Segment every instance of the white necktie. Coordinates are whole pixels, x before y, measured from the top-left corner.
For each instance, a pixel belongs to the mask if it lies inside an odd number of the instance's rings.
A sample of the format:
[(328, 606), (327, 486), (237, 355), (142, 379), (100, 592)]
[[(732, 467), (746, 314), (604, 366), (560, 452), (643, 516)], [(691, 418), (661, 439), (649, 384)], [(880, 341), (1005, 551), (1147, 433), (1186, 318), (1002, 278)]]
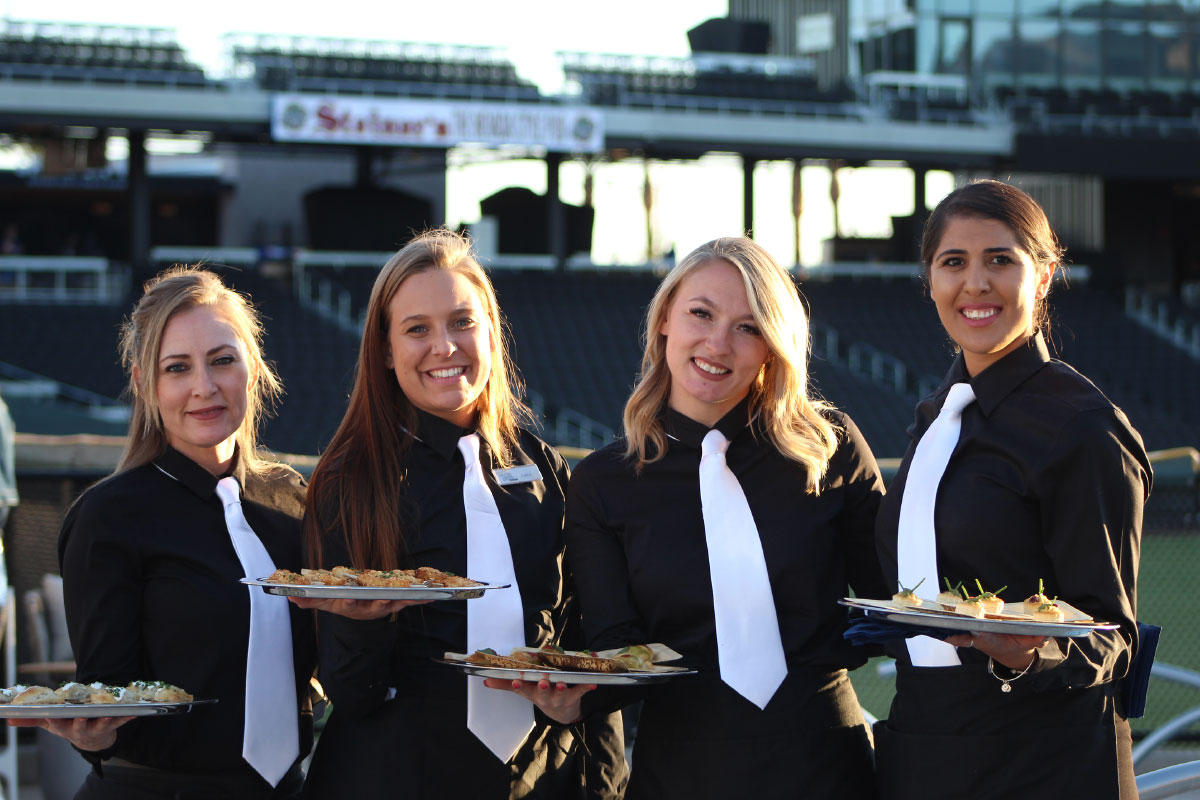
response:
[(760, 538), (743, 490), (726, 463), (725, 452), (729, 443), (715, 428), (704, 437), (699, 472), (701, 500), (712, 587), (720, 672), (723, 681), (760, 708), (765, 708), (788, 672), (779, 630), (776, 610)]
[[(246, 667), (243, 757), (271, 786), (276, 786), (299, 756), (298, 716), (289, 607), (287, 598), (267, 594), (255, 586), (247, 586), (250, 596), (250, 633)], [(236, 478), (227, 476), (218, 482), (216, 491), (223, 504), (226, 522), (230, 537), (246, 577), (256, 580), (275, 572), (275, 566), (268, 552), (245, 518), (239, 498), (240, 488)]]
[[(959, 437), (962, 410), (976, 399), (970, 383), (956, 383), (951, 388), (938, 415), (917, 444), (910, 466), (902, 497), (898, 528), (897, 545), (898, 579), (903, 588), (912, 588), (921, 582), (921, 595), (931, 599), (936, 597), (940, 581), (937, 560), (937, 548), (934, 515), (939, 484)], [(907, 645), (912, 665), (925, 667), (955, 666), (961, 663), (954, 646), (928, 636), (920, 636), (907, 639)]]
[[(467, 648), (469, 652), (489, 647), (505, 655), (513, 648), (526, 645), (523, 608), (507, 535), (494, 498), (485, 480), (479, 457), (479, 438), (471, 433), (457, 442), (465, 462), (463, 493), (467, 530), (467, 575), (474, 579), (494, 584), (512, 584), (508, 590), (484, 592), (483, 597), (468, 601)], [(534, 717), (531, 703), (515, 693), (485, 688), (481, 678), (468, 678), (468, 727), (500, 760), (509, 761), (533, 728)]]

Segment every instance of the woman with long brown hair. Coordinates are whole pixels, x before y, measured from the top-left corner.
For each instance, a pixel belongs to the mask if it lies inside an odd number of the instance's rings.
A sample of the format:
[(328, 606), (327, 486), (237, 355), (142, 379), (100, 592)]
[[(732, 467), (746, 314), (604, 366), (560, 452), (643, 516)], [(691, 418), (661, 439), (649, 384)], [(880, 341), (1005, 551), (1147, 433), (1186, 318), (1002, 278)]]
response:
[(219, 703), (194, 707), (189, 714), (132, 720), (41, 720), (42, 726), (69, 739), (96, 767), (77, 796), (89, 800), (191, 796), (279, 799), (296, 797), (303, 779), (300, 764), (313, 741), (308, 686), (315, 662), (311, 616), (238, 581), (253, 570), (300, 567), (304, 483), (295, 470), (267, 459), (257, 445), (257, 422), (282, 387), (261, 351), (262, 327), (252, 305), (208, 270), (181, 267), (170, 269), (149, 282), (122, 331), (121, 357), (128, 374), (133, 411), (125, 450), (115, 473), (87, 490), (68, 511), (59, 541), (68, 626), (80, 681), (124, 685), (136, 680), (162, 680)]
[(1136, 798), (1127, 710), (1120, 688), (1138, 646), (1137, 580), (1143, 507), (1153, 478), (1141, 438), (1125, 416), (1088, 379), (1048, 354), (1047, 298), (1064, 253), (1041, 206), (1022, 189), (986, 179), (957, 188), (939, 203), (926, 224), (920, 252), (931, 296), (944, 329), (959, 351), (941, 387), (917, 406), (910, 445), (880, 511), (876, 539), (886, 575), (933, 597), (941, 578), (1006, 590), (1016, 601), (1045, 591), (1118, 628), (1079, 638), (1049, 638), (980, 632), (953, 636), (943, 642), (922, 636), (888, 646), (897, 661), (897, 690), (888, 719), (875, 727), (882, 796), (897, 799), (1047, 797)]
[(701, 674), (647, 687), (643, 693), (615, 689), (588, 694), (562, 718), (644, 699), (632, 763), (629, 797), (872, 798), (875, 793), (868, 732), (846, 672), (866, 660), (840, 637), (847, 616), (836, 601), (853, 589), (869, 597), (885, 590), (870, 542), (882, 484), (873, 455), (852, 421), (817, 398), (807, 383), (808, 320), (792, 277), (752, 240), (732, 237), (713, 240), (690, 253), (663, 280), (647, 312), (641, 376), (625, 408), (624, 438), (585, 457), (572, 476), (567, 512), (568, 561), (577, 579), (588, 647), (601, 649), (661, 641)]
[[(562, 569), (564, 496), (568, 478), (566, 462), (526, 427), (532, 416), (518, 398), (495, 292), (463, 236), (439, 229), (418, 236), (390, 259), (376, 279), (369, 301), (355, 381), (346, 415), (313, 475), (305, 523), (312, 565), (383, 569), (431, 567), (471, 577), (479, 558), (464, 498), (468, 481), (481, 481), (503, 535), (502, 557), (510, 563), (515, 585), (466, 602), (433, 602), (410, 608), (407, 601), (306, 601), (301, 604), (328, 612), (319, 615), (320, 676), (334, 707), (310, 771), (308, 790), (312, 797), (366, 796), (519, 798), (618, 797), (624, 782), (623, 745), (613, 719), (601, 718), (585, 727), (559, 725), (534, 712), (533, 704), (431, 661), (449, 651), (560, 643), (570, 619), (568, 580)], [(585, 687), (535, 689), (551, 709), (585, 691)], [(504, 621), (504, 627), (480, 628), (484, 617)]]

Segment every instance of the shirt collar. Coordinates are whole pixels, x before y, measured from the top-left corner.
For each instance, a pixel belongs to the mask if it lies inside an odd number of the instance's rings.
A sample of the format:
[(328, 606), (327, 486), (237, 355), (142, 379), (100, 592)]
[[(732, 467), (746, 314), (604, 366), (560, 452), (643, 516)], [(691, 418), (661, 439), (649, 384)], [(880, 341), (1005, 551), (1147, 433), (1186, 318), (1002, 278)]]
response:
[(668, 436), (692, 447), (700, 448), (705, 435), (714, 428), (720, 431), (727, 440), (732, 442), (735, 437), (751, 423), (749, 414), (750, 400), (749, 395), (711, 427), (696, 421), (666, 405), (660, 417), (664, 431)]
[[(475, 431), (462, 428), (448, 421), (420, 409), (415, 409), (417, 417), (417, 429), (413, 437), (449, 461), (453, 460), (458, 452), (458, 442), (464, 436)], [(481, 446), (487, 446), (481, 436)]]
[(162, 455), (153, 462), (155, 467), (168, 476), (182, 484), (199, 497), (207, 499), (215, 494), (216, 486), (220, 479), (231, 475), (236, 478), (244, 494), (245, 488), (245, 467), (236, 450), (230, 470), (220, 476), (215, 476), (206, 469), (179, 451), (168, 445)]
[(961, 352), (956, 358), (939, 393), (942, 397), (954, 383), (969, 382), (976, 395), (976, 403), (985, 416), (989, 416), (1008, 395), (1050, 361), (1049, 351), (1041, 332), (1037, 332), (1027, 340), (1025, 346), (1019, 347), (986, 368), (973, 378), (968, 375)]

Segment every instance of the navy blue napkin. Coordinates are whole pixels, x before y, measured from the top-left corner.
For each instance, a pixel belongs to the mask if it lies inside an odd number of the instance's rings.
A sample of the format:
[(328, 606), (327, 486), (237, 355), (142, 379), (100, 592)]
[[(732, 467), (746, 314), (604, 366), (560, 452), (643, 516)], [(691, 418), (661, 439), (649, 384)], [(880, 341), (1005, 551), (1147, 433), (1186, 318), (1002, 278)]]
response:
[(1121, 695), (1126, 711), (1126, 718), (1141, 718), (1145, 711), (1149, 680), (1156, 650), (1162, 627), (1138, 622), (1139, 641), (1138, 646), (1128, 674), (1121, 682)]

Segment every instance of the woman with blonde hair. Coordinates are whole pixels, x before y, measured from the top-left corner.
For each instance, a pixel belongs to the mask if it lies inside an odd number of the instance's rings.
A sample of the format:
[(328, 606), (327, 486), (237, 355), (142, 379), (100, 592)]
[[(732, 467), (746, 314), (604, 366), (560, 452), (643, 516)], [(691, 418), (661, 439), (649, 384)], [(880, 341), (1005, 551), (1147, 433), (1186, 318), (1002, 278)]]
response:
[[(564, 497), (569, 473), (562, 457), (525, 427), (532, 415), (520, 400), (494, 290), (464, 236), (438, 229), (416, 237), (389, 260), (377, 278), (370, 297), (354, 385), (346, 415), (313, 475), (305, 523), (311, 564), (381, 569), (431, 567), (487, 581), (507, 569), (514, 585), (465, 602), (435, 602), (415, 607), (408, 601), (297, 601), (323, 612), (318, 619), (321, 680), (334, 706), (311, 769), (307, 791), (312, 798), (362, 796), (521, 798), (619, 797), (624, 784), (624, 757), (618, 719), (598, 718), (585, 727), (560, 725), (535, 712), (533, 704), (431, 661), (446, 653), (563, 643), (563, 629), (571, 622), (569, 582), (562, 569)], [(465, 500), (492, 506), (491, 518), (500, 522), (491, 550)], [(584, 689), (533, 685), (532, 692), (551, 710), (579, 695)]]
[(208, 270), (177, 266), (151, 280), (122, 330), (121, 353), (133, 406), (127, 445), (115, 474), (88, 489), (67, 512), (59, 542), (68, 624), (80, 681), (124, 685), (136, 680), (162, 680), (219, 703), (195, 707), (187, 714), (134, 719), (42, 720), (38, 723), (69, 739), (95, 766), (77, 798), (176, 798), (180, 792), (214, 797), (293, 798), (304, 780), (299, 763), (311, 747), (311, 713), (307, 690), (315, 659), (310, 615), (237, 581), (261, 569), (300, 568), (304, 485), (297, 472), (262, 455), (257, 442), (257, 423), (282, 386), (261, 352), (262, 328), (253, 306)]
[(577, 581), (588, 647), (600, 649), (660, 641), (677, 651), (700, 675), (647, 687), (644, 692), (596, 691), (563, 712), (565, 717), (644, 699), (628, 796), (633, 798), (742, 797), (872, 798), (874, 794), (869, 737), (846, 671), (866, 660), (841, 638), (846, 616), (836, 602), (852, 588), (870, 597), (885, 591), (872, 546), (873, 521), (883, 488), (874, 458), (852, 421), (816, 398), (807, 383), (808, 324), (795, 283), (761, 246), (746, 238), (720, 238), (693, 250), (663, 280), (647, 312), (645, 349), (640, 378), (626, 406), (624, 438), (585, 457), (574, 472), (567, 504), (567, 556)]

